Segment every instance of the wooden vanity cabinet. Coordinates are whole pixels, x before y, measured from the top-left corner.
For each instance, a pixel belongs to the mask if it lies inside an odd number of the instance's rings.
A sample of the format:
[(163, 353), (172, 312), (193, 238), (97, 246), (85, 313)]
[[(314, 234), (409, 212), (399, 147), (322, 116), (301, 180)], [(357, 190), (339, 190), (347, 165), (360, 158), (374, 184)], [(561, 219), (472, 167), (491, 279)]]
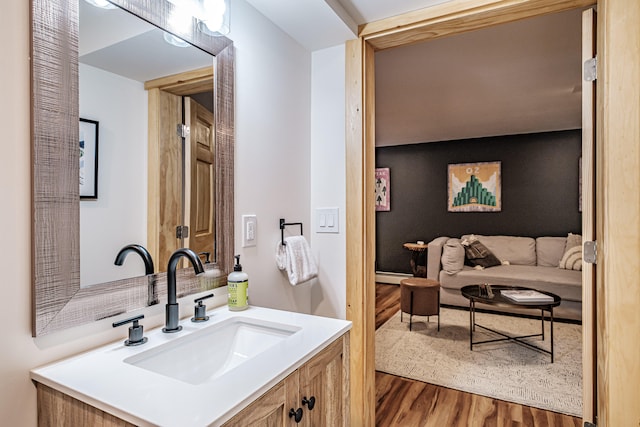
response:
[(88, 426), (115, 427), (136, 427), (134, 425), (103, 411), (52, 388), (40, 383), (36, 382), (38, 407), (37, 411), (38, 427), (65, 427)]
[[(281, 427), (299, 426), (304, 427), (345, 426), (349, 425), (349, 333), (346, 333), (323, 350), (227, 422), (223, 427)], [(290, 413), (291, 409), (295, 412), (302, 408), (302, 417), (298, 424)], [(302, 404), (305, 397), (307, 402), (314, 399), (313, 409), (309, 409), (309, 404)]]
[[(297, 426), (306, 427), (347, 426), (349, 422), (349, 331), (328, 346), (315, 356), (225, 423), (223, 427), (290, 427)], [(135, 427), (129, 423), (36, 381), (38, 404), (38, 425), (56, 427), (65, 426), (74, 427), (78, 426)], [(299, 423), (289, 416), (290, 409), (302, 409), (302, 417)], [(312, 410), (302, 403), (304, 397), (310, 400), (314, 396), (315, 404)]]

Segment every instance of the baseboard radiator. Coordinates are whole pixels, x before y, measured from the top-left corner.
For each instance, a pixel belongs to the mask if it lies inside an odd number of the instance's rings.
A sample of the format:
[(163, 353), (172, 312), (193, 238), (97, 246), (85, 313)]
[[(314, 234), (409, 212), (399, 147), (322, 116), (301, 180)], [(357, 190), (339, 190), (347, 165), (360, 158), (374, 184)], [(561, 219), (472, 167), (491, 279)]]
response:
[(411, 274), (388, 272), (376, 271), (375, 278), (376, 283), (396, 284), (400, 284), (401, 280), (406, 278), (413, 277)]

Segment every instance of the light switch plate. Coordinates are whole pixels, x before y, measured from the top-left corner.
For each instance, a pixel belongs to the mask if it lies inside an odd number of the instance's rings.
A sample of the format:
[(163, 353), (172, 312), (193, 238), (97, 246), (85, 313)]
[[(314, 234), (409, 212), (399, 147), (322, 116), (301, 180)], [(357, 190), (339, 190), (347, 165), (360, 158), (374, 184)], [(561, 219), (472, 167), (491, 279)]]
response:
[(257, 219), (256, 215), (242, 215), (242, 232), (243, 238), (242, 247), (251, 247), (256, 246), (257, 242)]
[(317, 208), (316, 211), (315, 231), (318, 233), (339, 233), (339, 208)]

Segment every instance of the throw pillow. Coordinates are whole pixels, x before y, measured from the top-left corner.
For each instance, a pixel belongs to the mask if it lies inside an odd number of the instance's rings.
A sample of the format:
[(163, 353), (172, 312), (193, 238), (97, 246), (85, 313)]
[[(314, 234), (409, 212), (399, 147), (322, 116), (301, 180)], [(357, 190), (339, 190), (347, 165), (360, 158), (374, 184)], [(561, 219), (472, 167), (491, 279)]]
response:
[(582, 250), (581, 246), (575, 246), (566, 251), (559, 263), (559, 268), (563, 269), (574, 270), (582, 270)]
[(456, 274), (463, 269), (465, 256), (465, 251), (459, 239), (449, 239), (444, 246), (441, 258), (441, 262), (443, 271), (450, 275)]
[(582, 236), (578, 234), (568, 233), (568, 234), (565, 246), (565, 252), (572, 248), (576, 246), (582, 246)]
[(478, 240), (472, 241), (465, 241), (462, 243), (464, 247), (466, 257), (471, 265), (474, 266), (489, 267), (501, 265), (501, 261), (484, 245)]

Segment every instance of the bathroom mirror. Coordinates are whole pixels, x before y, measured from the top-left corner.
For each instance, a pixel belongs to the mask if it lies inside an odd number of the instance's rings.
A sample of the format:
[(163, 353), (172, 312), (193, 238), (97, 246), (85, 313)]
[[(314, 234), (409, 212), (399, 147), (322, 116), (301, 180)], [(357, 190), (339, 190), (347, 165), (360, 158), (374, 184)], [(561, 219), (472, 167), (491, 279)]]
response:
[[(78, 0), (31, 0), (32, 116), (32, 211), (33, 335), (37, 336), (108, 317), (156, 303), (166, 291), (166, 275), (162, 273), (80, 288), (79, 183), (78, 28)], [(222, 278), (233, 268), (233, 156), (234, 132), (233, 111), (234, 58), (232, 41), (224, 37), (206, 34), (198, 30), (197, 21), (192, 18), (186, 27), (179, 27), (170, 19), (181, 11), (169, 1), (111, 0), (119, 7), (214, 56), (213, 89), (214, 93), (215, 195), (216, 263), (208, 268), (216, 268)], [(187, 295), (221, 284), (216, 279), (201, 280), (185, 269), (178, 272), (179, 296)]]

